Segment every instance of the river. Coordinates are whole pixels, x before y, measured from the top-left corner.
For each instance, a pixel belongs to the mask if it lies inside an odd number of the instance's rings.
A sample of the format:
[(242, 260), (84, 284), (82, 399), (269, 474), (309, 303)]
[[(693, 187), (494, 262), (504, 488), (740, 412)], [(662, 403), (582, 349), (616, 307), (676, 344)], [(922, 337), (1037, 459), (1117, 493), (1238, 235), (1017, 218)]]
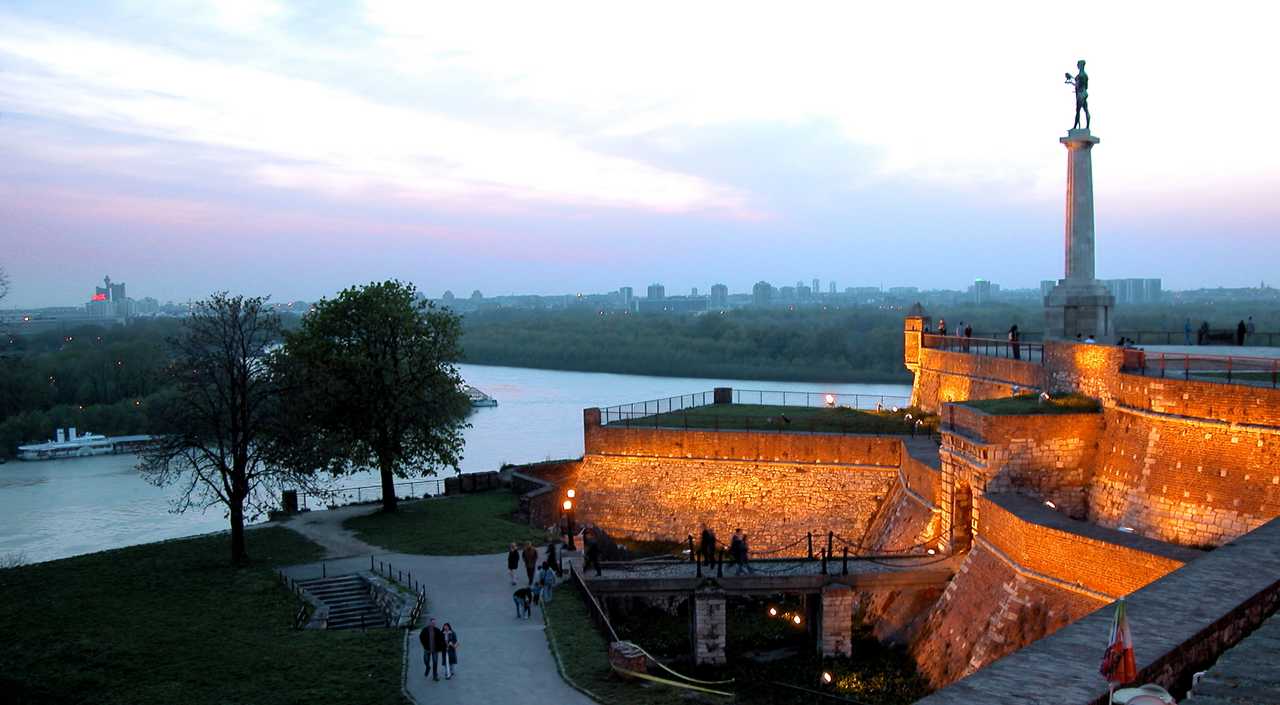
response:
[[(90, 552), (225, 529), (227, 524), (221, 507), (172, 514), (173, 489), (150, 486), (135, 472), (135, 457), (124, 455), (36, 462), (11, 461), (0, 466), (0, 560), (17, 556), (28, 562), (44, 561)], [(476, 409), (465, 432), (466, 446), (461, 468), (465, 473), (498, 469), (504, 462), (519, 463), (580, 456), (582, 452), (582, 409), (711, 390), (720, 385), (734, 388), (904, 396), (910, 394), (910, 386), (887, 384), (830, 384), (639, 376), (470, 365), (459, 365), (466, 381), (499, 400), (498, 407)], [(376, 475), (364, 473), (343, 480), (344, 486), (377, 485)]]

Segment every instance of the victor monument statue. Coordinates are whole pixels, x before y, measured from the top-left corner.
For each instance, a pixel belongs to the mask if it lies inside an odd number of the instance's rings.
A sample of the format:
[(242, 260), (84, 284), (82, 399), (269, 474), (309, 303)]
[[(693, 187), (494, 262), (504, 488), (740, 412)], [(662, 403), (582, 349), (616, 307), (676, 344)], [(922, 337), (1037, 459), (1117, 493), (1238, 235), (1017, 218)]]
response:
[(1065, 74), (1066, 79), (1065, 83), (1073, 85), (1075, 94), (1075, 118), (1073, 129), (1080, 129), (1080, 113), (1082, 109), (1085, 116), (1085, 130), (1089, 129), (1091, 119), (1088, 106), (1088, 76), (1085, 70), (1085, 61), (1082, 59), (1077, 62), (1078, 74), (1074, 77), (1069, 73)]

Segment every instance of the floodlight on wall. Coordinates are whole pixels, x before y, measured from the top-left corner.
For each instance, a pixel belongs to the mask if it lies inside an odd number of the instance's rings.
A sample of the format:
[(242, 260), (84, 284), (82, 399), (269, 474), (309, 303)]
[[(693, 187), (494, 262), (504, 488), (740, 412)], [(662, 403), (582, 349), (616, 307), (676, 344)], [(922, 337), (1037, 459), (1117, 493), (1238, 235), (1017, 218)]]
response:
[(565, 512), (572, 510), (573, 504), (571, 500), (565, 500), (562, 505)]
[(833, 680), (833, 676), (830, 672), (824, 671), (821, 675), (821, 682), (827, 685), (831, 684)]
[(1045, 500), (1043, 504), (1051, 509), (1056, 509), (1057, 505), (1053, 502), (1049, 500)]
[(575, 497), (577, 492), (573, 489), (571, 488), (566, 491), (566, 496), (571, 499)]
[(768, 612), (769, 616), (774, 617), (778, 616), (778, 611), (776, 607), (768, 607)]
[(836, 403), (836, 395), (828, 393), (824, 396), (824, 400), (827, 407), (834, 407)]
[(1119, 531), (1127, 533), (1134, 533), (1134, 528), (1126, 526), (1122, 526), (1118, 527)]
[(936, 553), (935, 549), (931, 548), (927, 549), (927, 554), (930, 555), (935, 555)]

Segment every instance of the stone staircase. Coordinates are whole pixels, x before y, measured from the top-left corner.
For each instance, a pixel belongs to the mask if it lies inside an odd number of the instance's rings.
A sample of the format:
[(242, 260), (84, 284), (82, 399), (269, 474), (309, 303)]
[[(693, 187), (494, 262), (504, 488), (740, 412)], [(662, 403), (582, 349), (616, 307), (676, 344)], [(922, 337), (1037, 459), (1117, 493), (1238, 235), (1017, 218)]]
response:
[(308, 594), (324, 605), (327, 612), (326, 629), (340, 629), (382, 627), (388, 626), (386, 616), (373, 600), (370, 593), (370, 584), (359, 574), (350, 574), (302, 581), (296, 583)]

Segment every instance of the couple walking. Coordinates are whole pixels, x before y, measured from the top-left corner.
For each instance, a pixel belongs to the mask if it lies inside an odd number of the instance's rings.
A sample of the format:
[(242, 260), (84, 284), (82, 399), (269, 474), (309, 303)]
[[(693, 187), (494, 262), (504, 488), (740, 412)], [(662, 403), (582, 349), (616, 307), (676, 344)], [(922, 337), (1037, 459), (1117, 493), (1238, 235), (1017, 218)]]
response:
[(535, 581), (535, 574), (540, 575), (541, 571), (549, 564), (558, 576), (560, 572), (560, 565), (556, 553), (556, 542), (550, 543), (546, 548), (546, 558), (541, 567), (538, 563), (538, 552), (531, 542), (526, 542), (522, 551), (517, 548), (517, 544), (513, 542), (509, 546), (509, 552), (507, 558), (507, 568), (511, 585), (516, 585), (516, 571), (523, 560), (527, 577), (527, 584), (532, 587)]
[(457, 662), (458, 639), (450, 624), (446, 622), (442, 627), (437, 627), (435, 618), (431, 618), (420, 633), (419, 639), (424, 651), (423, 658), (425, 669), (425, 675), (431, 676), (434, 681), (439, 681), (439, 667), (443, 665), (446, 680), (451, 679), (456, 669)]

